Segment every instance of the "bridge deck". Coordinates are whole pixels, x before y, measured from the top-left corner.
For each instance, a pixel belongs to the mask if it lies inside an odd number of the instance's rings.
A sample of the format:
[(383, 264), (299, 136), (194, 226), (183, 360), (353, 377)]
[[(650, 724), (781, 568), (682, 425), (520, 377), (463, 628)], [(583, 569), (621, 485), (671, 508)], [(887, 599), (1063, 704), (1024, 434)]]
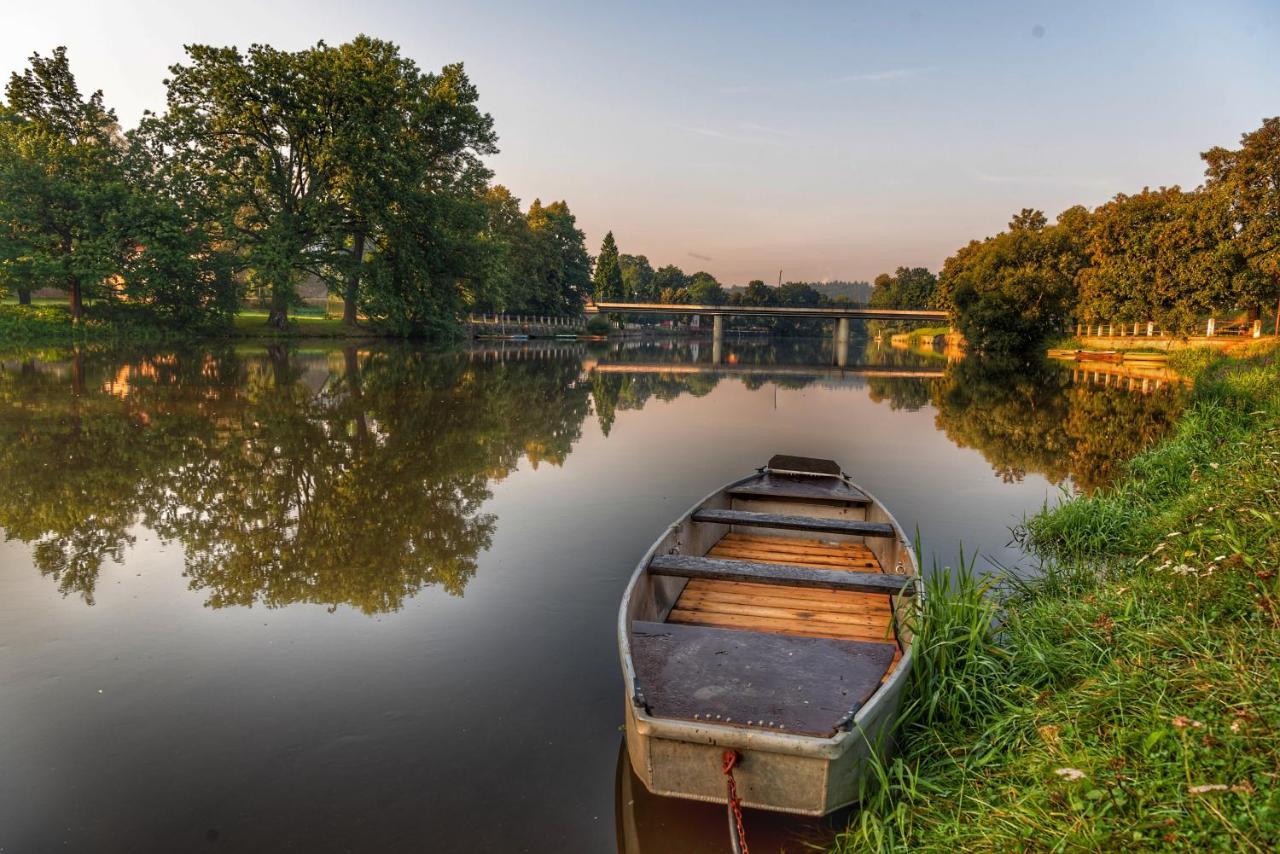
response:
[(756, 316), (820, 318), (852, 318), (872, 320), (895, 320), (948, 321), (948, 312), (939, 310), (907, 310), (877, 309), (835, 306), (813, 307), (796, 307), (663, 304), (653, 303), (610, 303), (589, 304), (584, 311), (589, 314), (607, 313)]

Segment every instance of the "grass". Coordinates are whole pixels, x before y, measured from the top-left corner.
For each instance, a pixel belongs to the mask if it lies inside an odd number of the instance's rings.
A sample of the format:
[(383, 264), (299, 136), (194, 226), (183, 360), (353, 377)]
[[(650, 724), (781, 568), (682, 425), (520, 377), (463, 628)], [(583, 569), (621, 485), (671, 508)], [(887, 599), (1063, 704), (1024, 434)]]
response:
[(267, 312), (256, 310), (242, 310), (235, 315), (233, 326), (237, 337), (272, 338), (362, 338), (374, 337), (378, 333), (365, 329), (352, 329), (342, 324), (341, 318), (329, 318), (320, 313), (295, 313), (289, 317), (289, 327), (285, 330), (275, 329), (266, 325)]
[(11, 303), (0, 304), (0, 346), (65, 346), (91, 343), (113, 345), (167, 344), (210, 334), (207, 328), (195, 329), (162, 319), (143, 307), (109, 303), (88, 304), (79, 323), (74, 323), (65, 302), (55, 303), (40, 300), (26, 307)]
[(1202, 350), (1176, 354), (1176, 368), (1197, 378), (1192, 403), (1171, 436), (1130, 462), (1126, 478), (1110, 489), (1043, 509), (1016, 532), (1042, 565), (1033, 579), (1007, 572), (980, 578), (971, 563), (929, 581), (928, 612), (916, 640), (916, 667), (900, 727), (903, 753), (883, 765), (847, 831), (837, 840), (836, 850), (1275, 850), (1280, 844), (1280, 531), (1280, 349), (1270, 347), (1232, 358)]
[(339, 338), (366, 338), (376, 336), (377, 332), (366, 329), (352, 330), (342, 324), (339, 318), (326, 318), (322, 310), (303, 308), (291, 314), (289, 328), (282, 331), (266, 326), (267, 312), (248, 308), (235, 315), (231, 327), (184, 325), (156, 315), (144, 307), (122, 303), (89, 303), (80, 324), (73, 323), (65, 300), (34, 300), (31, 306), (21, 306), (11, 301), (0, 303), (0, 345), (33, 346), (65, 346), (90, 343), (98, 344), (163, 345), (225, 337), (229, 334), (252, 339)]

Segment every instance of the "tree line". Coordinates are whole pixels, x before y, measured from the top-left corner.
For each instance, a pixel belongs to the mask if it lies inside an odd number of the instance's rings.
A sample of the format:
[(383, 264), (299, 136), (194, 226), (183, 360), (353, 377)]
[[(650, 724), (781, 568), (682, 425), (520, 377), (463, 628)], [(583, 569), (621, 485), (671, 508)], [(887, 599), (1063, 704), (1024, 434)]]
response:
[(247, 49), (189, 44), (185, 61), (168, 69), (165, 107), (126, 132), (99, 90), (83, 96), (63, 47), (31, 57), (28, 68), (11, 75), (0, 106), (0, 288), (27, 304), (38, 288), (64, 289), (73, 318), (82, 316), (87, 301), (129, 302), (164, 318), (193, 323), (226, 322), (246, 294), (258, 295), (269, 307), (268, 322), (280, 327), (299, 300), (298, 283), (314, 275), (343, 301), (345, 323), (365, 318), (399, 334), (429, 333), (450, 326), (464, 309), (559, 313), (577, 309), (591, 284), (584, 236), (566, 202), (522, 204), (493, 179), (482, 158), (498, 151), (493, 118), (478, 108), (478, 93), (460, 63), (425, 72), (390, 42), (361, 35), (346, 44), (287, 51), (260, 44)]
[(937, 276), (922, 268), (905, 268), (877, 277), (870, 304), (875, 308), (945, 308), (972, 348), (985, 353), (1015, 353), (1041, 343), (1047, 336), (1066, 331), (1071, 323), (1150, 323), (1179, 335), (1189, 333), (1210, 316), (1238, 313), (1253, 321), (1272, 311), (1280, 332), (1280, 118), (1269, 118), (1257, 129), (1243, 135), (1239, 149), (1215, 148), (1201, 155), (1206, 164), (1205, 183), (1189, 192), (1175, 186), (1118, 195), (1093, 210), (1079, 205), (1066, 209), (1051, 223), (1041, 210), (1025, 209), (1014, 215), (1004, 231), (983, 240), (974, 240), (948, 257)]
[(1023, 209), (1000, 234), (968, 244), (945, 261), (933, 299), (934, 305), (948, 310), (972, 347), (991, 352), (1012, 352), (1040, 342), (1049, 334), (1065, 330), (1070, 322), (1150, 323), (1179, 334), (1191, 332), (1208, 316), (1238, 313), (1253, 321), (1274, 310), (1276, 326), (1280, 321), (1280, 118), (1267, 118), (1258, 129), (1244, 134), (1239, 149), (1216, 147), (1200, 155), (1206, 164), (1204, 183), (1189, 192), (1175, 186), (1119, 195), (1093, 210), (1077, 205), (1059, 214), (1052, 225), (1040, 210)]

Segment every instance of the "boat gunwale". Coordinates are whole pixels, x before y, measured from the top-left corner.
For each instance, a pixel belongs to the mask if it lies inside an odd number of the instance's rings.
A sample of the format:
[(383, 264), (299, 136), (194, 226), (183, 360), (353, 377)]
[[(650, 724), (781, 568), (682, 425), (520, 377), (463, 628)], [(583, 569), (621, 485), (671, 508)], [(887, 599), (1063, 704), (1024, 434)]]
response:
[[(636, 587), (664, 538), (714, 498), (769, 471), (766, 465), (748, 475), (728, 482), (699, 499), (662, 531), (641, 558), (629, 579), (620, 604), (617, 628), (617, 639), (628, 703), (639, 734), (681, 741), (756, 750), (830, 760), (844, 755), (854, 744), (853, 737), (862, 733), (862, 724), (897, 687), (911, 670), (915, 638), (903, 645), (898, 638), (899, 620), (894, 616), (895, 641), (902, 649), (902, 655), (890, 674), (858, 709), (851, 721), (827, 737), (765, 731), (720, 724), (698, 723), (651, 715), (636, 700), (637, 679), (631, 654), (628, 607)], [(912, 605), (918, 617), (923, 611), (924, 592), (917, 555), (903, 528), (886, 505), (842, 472), (840, 478), (863, 493), (888, 519), (895, 531), (899, 545), (905, 549), (914, 568)]]

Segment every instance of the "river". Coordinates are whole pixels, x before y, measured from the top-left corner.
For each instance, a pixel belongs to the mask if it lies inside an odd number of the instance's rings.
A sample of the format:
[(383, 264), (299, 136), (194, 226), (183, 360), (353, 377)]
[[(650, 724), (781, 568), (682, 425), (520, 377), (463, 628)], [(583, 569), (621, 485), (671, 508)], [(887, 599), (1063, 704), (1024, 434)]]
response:
[[(922, 537), (925, 565), (954, 565), (961, 549), (1006, 566), (1020, 561), (1009, 527), (1067, 491), (1098, 488), (1175, 419), (1185, 393), (1175, 383), (1146, 393), (1045, 365), (993, 373), (966, 362), (860, 342), (856, 367), (833, 369), (829, 342), (730, 339), (717, 366), (708, 344), (496, 344), (449, 352), (393, 347), (234, 347), (155, 353), (9, 353), (0, 359), (0, 852), (548, 851), (723, 851), (724, 808), (650, 798), (621, 761), (623, 695), (614, 636), (618, 600), (636, 561), (660, 531), (696, 499), (780, 452), (832, 458)], [(806, 822), (747, 811), (752, 846), (764, 851), (822, 842), (843, 818)]]

